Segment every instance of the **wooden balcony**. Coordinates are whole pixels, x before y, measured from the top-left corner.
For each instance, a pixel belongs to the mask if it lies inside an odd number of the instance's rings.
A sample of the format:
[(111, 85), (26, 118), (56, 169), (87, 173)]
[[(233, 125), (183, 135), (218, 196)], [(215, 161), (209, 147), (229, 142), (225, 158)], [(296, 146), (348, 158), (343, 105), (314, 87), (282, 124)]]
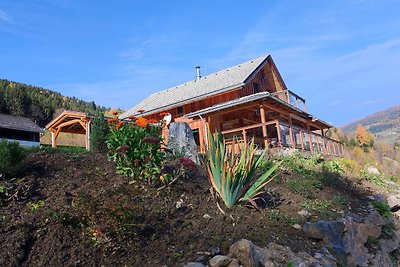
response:
[(327, 137), (320, 134), (302, 129), (295, 126), (283, 123), (277, 120), (273, 120), (264, 123), (260, 123), (248, 126), (222, 131), (225, 141), (228, 145), (233, 143), (233, 139), (239, 142), (247, 142), (254, 138), (256, 145), (261, 149), (266, 149), (276, 147), (285, 147), (324, 154), (333, 156), (342, 157), (344, 154), (343, 144), (336, 140)]
[(284, 90), (274, 93), (270, 94), (282, 100), (299, 109), (305, 112), (307, 112), (306, 105), (306, 100), (293, 92), (289, 90)]

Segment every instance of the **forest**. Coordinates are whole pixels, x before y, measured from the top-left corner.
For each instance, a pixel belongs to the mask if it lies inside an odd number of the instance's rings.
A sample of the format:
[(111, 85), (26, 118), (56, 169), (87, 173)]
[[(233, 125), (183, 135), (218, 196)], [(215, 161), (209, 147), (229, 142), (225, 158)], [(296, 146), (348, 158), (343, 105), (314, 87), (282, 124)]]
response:
[(0, 113), (4, 114), (8, 114), (16, 116), (27, 117), (31, 119), (41, 127), (43, 127), (63, 110), (68, 110), (84, 112), (91, 114), (93, 114), (99, 111), (105, 111), (106, 108), (96, 105), (94, 101), (88, 102), (72, 97), (66, 97), (57, 92), (42, 88), (25, 84), (2, 79), (0, 79)]

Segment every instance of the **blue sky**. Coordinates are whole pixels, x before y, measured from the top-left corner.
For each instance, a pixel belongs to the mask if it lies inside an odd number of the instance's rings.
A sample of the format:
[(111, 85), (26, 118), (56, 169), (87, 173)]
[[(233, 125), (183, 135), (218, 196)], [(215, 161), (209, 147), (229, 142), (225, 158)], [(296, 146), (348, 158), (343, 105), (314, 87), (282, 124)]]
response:
[(110, 107), (129, 108), (150, 94), (193, 79), (195, 75), (194, 66), (201, 65), (203, 75), (264, 55), (271, 54), (288, 87), (307, 100), (308, 111), (324, 120), (338, 126), (400, 103), (400, 1), (383, 0), (291, 1), (254, 0), (250, 1), (146, 1), (10, 0), (0, 0), (0, 77), (47, 88)]

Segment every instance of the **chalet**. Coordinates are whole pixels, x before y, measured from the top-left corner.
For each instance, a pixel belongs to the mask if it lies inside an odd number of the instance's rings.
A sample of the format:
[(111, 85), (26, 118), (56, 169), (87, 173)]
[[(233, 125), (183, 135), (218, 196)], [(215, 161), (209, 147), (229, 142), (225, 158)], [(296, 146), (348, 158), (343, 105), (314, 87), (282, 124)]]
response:
[[(228, 143), (235, 137), (245, 142), (253, 137), (259, 148), (286, 147), (339, 156), (343, 154), (343, 146), (338, 142), (326, 137), (326, 131), (332, 126), (307, 112), (305, 99), (291, 91), (287, 88), (271, 56), (262, 57), (201, 77), (198, 66), (196, 79), (151, 95), (126, 112), (120, 115), (120, 119), (124, 119), (130, 116), (143, 116), (150, 119), (160, 119), (160, 112), (170, 113), (174, 121), (186, 121), (192, 129), (200, 151), (205, 151), (207, 141), (206, 126), (213, 132), (220, 131)], [(167, 128), (163, 132), (164, 137), (168, 135)], [(140, 114), (139, 110), (146, 110)]]
[(27, 147), (38, 146), (40, 145), (40, 134), (42, 130), (38, 125), (28, 118), (22, 117), (13, 116), (4, 114), (0, 114), (0, 140), (4, 140), (13, 141), (19, 142), (21, 146)]

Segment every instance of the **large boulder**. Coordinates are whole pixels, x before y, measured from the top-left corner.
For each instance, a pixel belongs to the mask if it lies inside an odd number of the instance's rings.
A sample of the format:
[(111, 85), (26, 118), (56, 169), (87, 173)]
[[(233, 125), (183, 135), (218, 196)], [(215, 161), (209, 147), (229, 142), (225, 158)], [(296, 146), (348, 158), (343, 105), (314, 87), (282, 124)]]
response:
[(198, 156), (197, 146), (195, 142), (193, 132), (187, 123), (183, 122), (174, 122), (169, 125), (168, 143), (167, 148), (173, 152), (175, 156), (180, 156), (185, 157), (190, 159), (197, 164), (200, 164), (199, 155)]

